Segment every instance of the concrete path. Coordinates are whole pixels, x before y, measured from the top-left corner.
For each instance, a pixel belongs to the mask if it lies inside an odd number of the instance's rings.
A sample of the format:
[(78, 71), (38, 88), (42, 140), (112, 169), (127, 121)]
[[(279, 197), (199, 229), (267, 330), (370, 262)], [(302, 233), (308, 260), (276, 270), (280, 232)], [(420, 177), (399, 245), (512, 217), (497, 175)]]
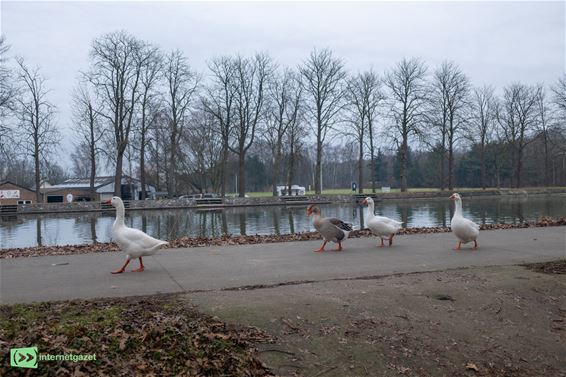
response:
[(551, 260), (566, 257), (566, 227), (485, 231), (480, 233), (480, 250), (472, 251), (467, 244), (461, 252), (452, 251), (455, 241), (451, 233), (398, 236), (392, 248), (377, 248), (375, 238), (347, 239), (344, 252), (315, 253), (311, 251), (320, 245), (319, 241), (277, 243), (271, 244), (162, 250), (158, 255), (144, 259), (147, 271), (132, 274), (131, 269), (137, 267), (137, 260), (131, 263), (127, 272), (117, 275), (110, 274), (111, 270), (120, 268), (125, 256), (120, 253), (102, 253), (64, 256), (0, 259), (0, 302), (9, 303), (102, 297), (130, 296), (170, 292), (190, 292), (202, 290), (220, 290), (255, 285), (268, 285), (292, 282), (327, 280), (476, 266), (505, 265)]

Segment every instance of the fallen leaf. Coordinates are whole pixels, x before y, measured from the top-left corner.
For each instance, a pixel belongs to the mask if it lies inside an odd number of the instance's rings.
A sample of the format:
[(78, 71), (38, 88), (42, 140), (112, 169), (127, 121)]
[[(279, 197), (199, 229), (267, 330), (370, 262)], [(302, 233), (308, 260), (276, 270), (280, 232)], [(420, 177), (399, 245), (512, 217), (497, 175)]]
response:
[(476, 372), (478, 371), (478, 367), (473, 363), (467, 363), (466, 365), (466, 369), (469, 370), (474, 370)]

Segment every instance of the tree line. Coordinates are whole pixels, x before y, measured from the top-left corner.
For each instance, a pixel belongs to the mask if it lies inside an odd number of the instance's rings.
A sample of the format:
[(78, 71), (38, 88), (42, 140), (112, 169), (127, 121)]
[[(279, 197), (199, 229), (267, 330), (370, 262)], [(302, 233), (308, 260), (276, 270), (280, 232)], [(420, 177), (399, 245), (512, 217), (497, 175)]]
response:
[(429, 67), (420, 58), (404, 58), (382, 73), (371, 70), (352, 74), (330, 49), (315, 49), (296, 67), (282, 67), (263, 51), (250, 56), (224, 55), (210, 59), (206, 72), (195, 72), (183, 50), (166, 51), (122, 30), (102, 35), (91, 41), (88, 70), (79, 73), (72, 95), (72, 132), (74, 140), (70, 172), (57, 163), (61, 132), (56, 121), (56, 107), (49, 101), (50, 91), (39, 67), (32, 67), (19, 56), (12, 65), (7, 58), (9, 47), (4, 36), (0, 40), (0, 177), (39, 187), (44, 179), (54, 183), (70, 175), (89, 179), (93, 189), (95, 176), (103, 171), (113, 171), (118, 195), (123, 174), (136, 177), (173, 197), (190, 192), (236, 192), (243, 197), (247, 191), (263, 191), (269, 187), (275, 196), (277, 185), (301, 184), (311, 186), (317, 195), (325, 188), (345, 188), (354, 180), (360, 193), (380, 186), (409, 187), (434, 187), (451, 190), (456, 186), (483, 187), (521, 187), (525, 185), (566, 185), (566, 134), (564, 124), (566, 113), (566, 77), (562, 77), (548, 87), (542, 84), (531, 85), (516, 81), (497, 91), (492, 85), (475, 86), (455, 61), (445, 61), (437, 67)]

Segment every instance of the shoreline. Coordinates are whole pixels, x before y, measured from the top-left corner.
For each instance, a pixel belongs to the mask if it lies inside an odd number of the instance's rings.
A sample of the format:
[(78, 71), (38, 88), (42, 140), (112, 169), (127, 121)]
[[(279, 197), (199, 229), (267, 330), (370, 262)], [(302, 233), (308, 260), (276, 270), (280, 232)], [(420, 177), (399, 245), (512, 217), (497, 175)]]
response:
[[(355, 204), (355, 196), (350, 194), (325, 194), (317, 196), (307, 196), (307, 201), (286, 202), (278, 197), (250, 197), (246, 198), (232, 197), (226, 197), (223, 204), (217, 205), (197, 205), (194, 199), (185, 200), (171, 199), (136, 201), (129, 201), (127, 211), (133, 211), (181, 209), (196, 210), (220, 210), (227, 208), (270, 206), (284, 206), (288, 207), (303, 206), (313, 204), (348, 203)], [(27, 215), (57, 213), (108, 212), (114, 211), (113, 207), (101, 208), (100, 202), (76, 202), (74, 203), (45, 203), (20, 205), (16, 212), (0, 212), (1, 216)], [(489, 198), (500, 197), (511, 198), (546, 195), (566, 194), (566, 188), (549, 188), (500, 189), (490, 189), (486, 190), (478, 189), (455, 189), (465, 198)], [(392, 192), (386, 193), (378, 192), (374, 193), (370, 192), (354, 195), (375, 195), (378, 201), (435, 200), (446, 199), (451, 191), (424, 191)]]
[[(218, 237), (185, 237), (169, 241), (168, 249), (191, 248), (214, 246), (245, 245), (250, 245), (266, 243), (282, 243), (286, 242), (320, 240), (322, 236), (317, 232), (306, 232), (302, 233), (275, 235), (226, 235)], [(0, 260), (6, 259), (32, 257), (97, 253), (119, 252), (120, 250), (115, 243), (107, 243), (83, 244), (48, 246), (38, 246), (22, 248), (12, 248), (0, 249)], [(503, 229), (520, 229), (542, 227), (566, 226), (566, 217), (550, 218), (545, 217), (533, 222), (525, 222), (514, 224), (480, 224), (480, 231)], [(402, 228), (396, 235), (403, 235), (451, 232), (449, 227), (418, 227), (416, 228)], [(348, 238), (363, 238), (374, 237), (368, 229), (353, 230)]]

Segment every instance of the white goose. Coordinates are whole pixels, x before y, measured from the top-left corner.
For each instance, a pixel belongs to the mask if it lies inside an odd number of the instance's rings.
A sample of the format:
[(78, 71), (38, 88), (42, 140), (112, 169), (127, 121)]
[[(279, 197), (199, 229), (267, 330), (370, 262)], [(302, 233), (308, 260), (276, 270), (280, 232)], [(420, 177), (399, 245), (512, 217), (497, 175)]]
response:
[(376, 216), (374, 212), (374, 200), (370, 197), (366, 197), (362, 203), (368, 205), (366, 225), (370, 230), (373, 234), (379, 237), (381, 241), (380, 247), (384, 247), (384, 238), (389, 239), (389, 246), (393, 245), (392, 244), (393, 238), (396, 233), (402, 227), (402, 222), (397, 221), (384, 216)]
[(115, 196), (110, 200), (104, 202), (104, 204), (110, 204), (116, 208), (116, 219), (112, 227), (112, 238), (117, 244), (127, 255), (125, 264), (118, 270), (111, 272), (114, 274), (123, 273), (126, 267), (129, 263), (131, 259), (139, 258), (140, 264), (140, 268), (131, 271), (138, 272), (144, 271), (144, 267), (142, 257), (156, 253), (161, 246), (168, 244), (168, 242), (156, 239), (148, 235), (140, 230), (127, 227), (124, 222), (125, 208), (121, 198)]
[(479, 232), (479, 225), (470, 220), (463, 217), (462, 212), (462, 201), (461, 196), (457, 193), (450, 195), (450, 199), (455, 201), (455, 211), (451, 223), (451, 229), (453, 233), (460, 240), (454, 250), (461, 250), (461, 244), (473, 241), (474, 243), (474, 250), (478, 248), (477, 239)]

